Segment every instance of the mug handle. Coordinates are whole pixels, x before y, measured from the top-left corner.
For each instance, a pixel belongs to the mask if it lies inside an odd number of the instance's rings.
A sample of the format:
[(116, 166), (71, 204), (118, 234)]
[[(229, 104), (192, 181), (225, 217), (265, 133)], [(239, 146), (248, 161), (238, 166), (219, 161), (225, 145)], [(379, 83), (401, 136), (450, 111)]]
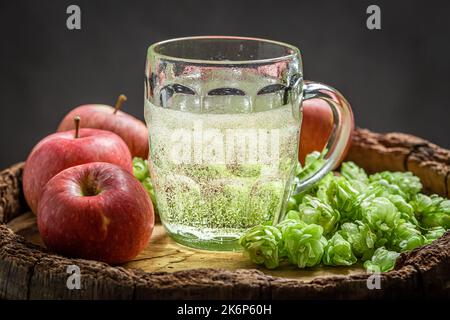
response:
[(351, 137), (353, 124), (353, 114), (350, 105), (340, 92), (333, 88), (324, 84), (309, 81), (305, 81), (303, 89), (303, 101), (314, 99), (320, 99), (325, 101), (331, 108), (333, 115), (333, 130), (329, 140), (326, 146), (326, 153), (324, 157), (326, 161), (322, 167), (302, 181), (298, 181), (293, 195), (303, 192), (311, 187), (320, 180), (338, 164), (345, 149), (348, 141)]

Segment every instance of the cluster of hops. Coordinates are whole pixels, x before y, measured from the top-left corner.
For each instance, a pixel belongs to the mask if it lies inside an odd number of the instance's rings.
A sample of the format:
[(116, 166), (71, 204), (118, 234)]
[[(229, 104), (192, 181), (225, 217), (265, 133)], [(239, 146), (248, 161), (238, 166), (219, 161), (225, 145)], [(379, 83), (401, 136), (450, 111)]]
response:
[[(330, 173), (314, 187), (306, 192), (294, 196), (289, 199), (285, 219), (276, 226), (256, 226), (241, 238), (241, 242), (247, 255), (257, 264), (263, 264), (270, 268), (276, 268), (283, 259), (301, 268), (314, 266), (321, 263), (334, 266), (348, 266), (354, 264), (359, 260), (363, 262), (367, 270), (385, 272), (393, 269), (397, 258), (401, 253), (432, 242), (443, 235), (450, 227), (450, 200), (435, 195), (429, 196), (420, 193), (422, 186), (419, 178), (408, 172), (383, 172), (368, 176), (362, 168), (351, 162), (342, 163), (340, 174)], [(305, 170), (298, 170), (297, 177), (302, 179), (322, 165), (323, 160), (318, 152), (307, 156)], [(265, 233), (268, 227), (277, 236), (253, 238), (255, 234)]]

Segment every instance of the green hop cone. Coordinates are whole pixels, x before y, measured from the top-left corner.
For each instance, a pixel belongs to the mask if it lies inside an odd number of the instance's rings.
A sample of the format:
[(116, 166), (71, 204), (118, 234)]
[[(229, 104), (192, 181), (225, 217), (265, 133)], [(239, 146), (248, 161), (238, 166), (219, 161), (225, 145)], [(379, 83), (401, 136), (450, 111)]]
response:
[(336, 178), (330, 183), (327, 191), (327, 195), (329, 200), (330, 205), (335, 209), (341, 213), (341, 219), (344, 221), (353, 221), (360, 218), (360, 199), (359, 199), (361, 192), (354, 188), (351, 182), (342, 177), (340, 178)]
[(287, 212), (292, 210), (296, 210), (298, 209), (298, 205), (296, 200), (294, 199), (296, 198), (290, 197), (288, 200), (286, 207), (286, 210)]
[(325, 265), (336, 266), (348, 266), (352, 265), (356, 263), (357, 259), (353, 253), (352, 250), (351, 244), (346, 240), (338, 233), (335, 233), (331, 239), (329, 239), (324, 249), (324, 253), (322, 261)]
[(369, 226), (377, 235), (377, 242), (376, 247), (384, 245), (388, 242), (393, 231), (400, 222), (401, 214), (393, 204), (386, 198), (382, 197), (378, 197), (368, 201), (366, 200), (362, 205), (362, 212), (363, 222), (367, 222)]
[[(298, 228), (307, 226), (307, 224), (300, 220), (299, 221), (298, 215), (296, 218), (294, 215), (294, 218), (290, 218), (284, 220), (275, 226), (280, 230), (280, 231), (282, 235), (283, 235), (288, 227), (296, 225), (295, 226)], [(287, 257), (287, 252), (284, 243), (284, 237), (282, 236), (282, 238), (279, 244), (279, 257), (282, 258)]]
[(135, 157), (132, 162), (133, 164), (133, 175), (139, 180), (146, 190), (153, 204), (155, 211), (157, 207), (155, 194), (153, 186), (150, 177), (150, 173), (148, 169), (148, 161), (141, 158)]
[(369, 181), (368, 175), (366, 173), (362, 168), (358, 167), (355, 163), (351, 162), (345, 162), (341, 164), (341, 169), (340, 171), (342, 176), (349, 180), (353, 180), (352, 181), (356, 180), (364, 183), (368, 183)]
[(440, 197), (436, 195), (427, 196), (422, 194), (417, 194), (411, 202), (411, 204), (413, 207), (417, 218), (423, 227), (427, 228), (438, 227), (440, 226), (446, 229), (450, 229), (450, 200)]
[(307, 195), (302, 202), (299, 207), (299, 214), (301, 220), (308, 224), (316, 224), (322, 226), (324, 235), (328, 235), (332, 233), (337, 229), (340, 218), (340, 215), (338, 211), (333, 209), (331, 206), (317, 198)]
[(360, 221), (355, 221), (355, 223), (346, 223), (342, 224), (339, 232), (346, 241), (350, 242), (354, 255), (364, 261), (370, 259), (375, 251), (376, 235), (374, 232), (372, 232), (369, 226)]
[[(266, 240), (252, 243), (253, 260), (271, 267), (278, 265), (278, 261), (285, 258), (300, 268), (311, 267), (321, 263), (328, 265), (353, 265), (359, 258), (368, 270), (385, 272), (393, 269), (400, 252), (411, 250), (421, 245), (428, 244), (442, 236), (450, 226), (450, 201), (436, 195), (430, 196), (420, 194), (422, 187), (419, 179), (410, 172), (382, 172), (368, 176), (364, 170), (351, 161), (341, 164), (340, 175), (330, 172), (310, 189), (292, 195), (283, 207), (285, 215), (284, 220), (275, 227), (282, 239), (265, 234)], [(282, 196), (280, 192), (283, 188), (272, 181), (266, 183), (259, 183), (250, 190), (250, 201), (245, 206), (250, 214), (267, 217), (274, 217), (268, 212), (279, 212)], [(297, 165), (295, 169), (295, 177), (292, 189), (295, 191), (295, 183), (309, 176), (324, 165), (323, 153), (315, 152), (307, 156), (304, 167)], [(251, 177), (255, 171), (246, 167), (243, 173), (232, 172), (234, 176)], [(275, 241), (277, 245), (277, 259), (273, 258)], [(264, 248), (269, 248), (266, 253), (256, 253)], [(287, 162), (281, 167), (286, 168), (291, 164)]]
[(293, 212), (290, 212), (289, 218), (287, 215), (286, 218), (286, 219), (276, 225), (276, 226), (280, 231), (280, 232), (284, 233), (287, 228), (293, 225), (296, 225), (298, 229), (301, 226), (305, 227), (307, 224), (299, 219), (298, 213), (297, 211), (295, 215)]
[(141, 182), (149, 176), (148, 164), (147, 160), (145, 160), (141, 158), (135, 157), (132, 162), (133, 166), (133, 173), (136, 178)]
[(301, 180), (303, 180), (310, 176), (314, 173), (318, 171), (325, 163), (325, 161), (322, 153), (316, 151), (307, 155), (305, 159), (305, 166), (300, 169), (296, 174), (297, 178)]
[(290, 210), (290, 211), (286, 213), (285, 219), (298, 220), (300, 220), (300, 216), (298, 211), (292, 210)]
[(372, 272), (387, 272), (393, 269), (395, 265), (396, 260), (400, 254), (394, 251), (390, 251), (383, 247), (380, 247), (375, 251), (373, 256), (372, 256), (371, 260), (368, 260), (363, 264), (367, 271)]
[(416, 215), (420, 216), (423, 214), (427, 214), (439, 211), (441, 203), (446, 200), (445, 199), (435, 194), (430, 196), (428, 196), (423, 194), (419, 194), (414, 197), (411, 202), (410, 202), (413, 207), (414, 211)]
[(267, 225), (260, 225), (252, 228), (244, 235), (240, 239), (240, 243), (244, 250), (244, 254), (253, 262), (271, 269), (278, 267), (279, 263), (279, 244), (282, 235), (279, 229), (275, 227)]
[(323, 228), (321, 226), (313, 224), (306, 225), (301, 221), (291, 224), (286, 227), (282, 235), (283, 247), (285, 253), (291, 263), (297, 265), (299, 268), (312, 267), (320, 263), (324, 252), (324, 247), (326, 244), (326, 239), (322, 236), (323, 232)]
[(386, 180), (382, 179), (371, 182), (369, 185), (369, 189), (371, 194), (379, 197), (389, 195), (399, 195), (403, 197), (404, 198), (408, 198), (408, 195), (401, 190), (402, 189), (395, 184), (390, 183)]
[(425, 239), (424, 244), (429, 244), (433, 242), (435, 240), (439, 238), (445, 234), (446, 230), (445, 228), (438, 226), (440, 227), (434, 227), (426, 231), (426, 232), (424, 235)]
[(414, 209), (411, 204), (408, 203), (402, 196), (398, 195), (394, 195), (388, 194), (390, 195), (386, 195), (386, 196), (395, 206), (401, 214), (401, 218), (417, 226), (419, 225), (419, 223), (416, 218), (414, 214)]
[(404, 195), (405, 198), (410, 199), (421, 191), (422, 185), (419, 178), (415, 176), (410, 172), (392, 172), (384, 171), (386, 172), (377, 173), (369, 177), (371, 182), (383, 182), (385, 187), (389, 189), (391, 193), (397, 194)]
[(391, 236), (392, 238), (390, 247), (396, 251), (401, 252), (408, 251), (420, 246), (423, 245), (425, 240), (420, 231), (416, 227), (415, 225), (409, 222), (401, 222), (394, 230)]
[(314, 195), (321, 200), (326, 203), (330, 204), (329, 193), (328, 189), (329, 190), (330, 186), (336, 178), (332, 172), (329, 172), (323, 179), (319, 181), (315, 188), (311, 190), (310, 194)]

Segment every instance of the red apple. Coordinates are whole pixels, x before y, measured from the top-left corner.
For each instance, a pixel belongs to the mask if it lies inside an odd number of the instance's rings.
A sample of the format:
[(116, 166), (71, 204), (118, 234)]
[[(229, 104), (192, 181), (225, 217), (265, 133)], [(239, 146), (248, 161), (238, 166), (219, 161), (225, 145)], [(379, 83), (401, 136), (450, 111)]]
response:
[(107, 105), (95, 104), (82, 105), (74, 109), (67, 114), (60, 124), (57, 130), (59, 132), (74, 129), (73, 120), (74, 116), (80, 116), (83, 120), (83, 127), (88, 128), (93, 128), (111, 131), (120, 136), (128, 146), (133, 157), (139, 157), (144, 159), (148, 158), (149, 145), (148, 142), (148, 131), (146, 125), (140, 120), (126, 113), (119, 110), (126, 99), (125, 95), (120, 95), (115, 108)]
[(23, 188), (25, 197), (28, 204), (33, 212), (37, 213), (38, 202), (39, 198), (46, 183), (54, 176), (65, 169), (78, 165), (93, 162), (109, 162), (120, 166), (126, 170), (132, 173), (132, 158), (127, 146), (123, 140), (117, 135), (111, 132), (97, 129), (79, 129), (71, 131), (56, 133), (49, 136), (40, 141), (34, 148), (30, 154), (26, 162), (23, 175)]
[(50, 250), (66, 256), (103, 261), (112, 264), (119, 264), (130, 260), (139, 254), (148, 244), (154, 225), (154, 215), (152, 203), (145, 189), (133, 175), (118, 166), (108, 163), (96, 162), (73, 167), (63, 171), (51, 179), (45, 187), (39, 202), (38, 213), (38, 228), (43, 241)]
[[(303, 116), (300, 135), (299, 154), (299, 160), (303, 165), (306, 155), (314, 151), (322, 151), (326, 145), (331, 135), (333, 128), (333, 114), (328, 104), (324, 101), (320, 99), (311, 99), (303, 102)], [(351, 139), (349, 139), (345, 149), (341, 157), (340, 162), (343, 161), (346, 156), (351, 143)], [(353, 132), (354, 128), (354, 121), (352, 121), (352, 127), (351, 131)]]

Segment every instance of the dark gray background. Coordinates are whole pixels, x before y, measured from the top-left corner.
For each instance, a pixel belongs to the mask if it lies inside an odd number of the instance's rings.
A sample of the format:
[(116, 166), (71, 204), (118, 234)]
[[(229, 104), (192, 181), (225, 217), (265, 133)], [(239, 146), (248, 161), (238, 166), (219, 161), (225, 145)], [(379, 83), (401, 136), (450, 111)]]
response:
[[(357, 125), (379, 131), (401, 131), (421, 136), (450, 149), (450, 105), (448, 93), (450, 89), (450, 2), (433, 0), (423, 1), (319, 1), (247, 1), (243, 0), (209, 1), (131, 1), (91, 0), (79, 1), (49, 0), (43, 1), (1, 0), (0, 7), (0, 151), (0, 168), (24, 160), (34, 144), (55, 130), (60, 120), (71, 108), (84, 103), (100, 103), (113, 104), (118, 94), (125, 93), (129, 98), (125, 107), (128, 112), (142, 118), (143, 110), (143, 76), (147, 45), (168, 38), (193, 35), (237, 35), (262, 37), (286, 42), (299, 46), (303, 54), (305, 78), (327, 83), (338, 88), (353, 105)], [(66, 9), (69, 4), (78, 4), (82, 11), (82, 31), (70, 31), (66, 29)], [(366, 28), (366, 9), (369, 4), (378, 4), (382, 11), (382, 30), (371, 31)]]

